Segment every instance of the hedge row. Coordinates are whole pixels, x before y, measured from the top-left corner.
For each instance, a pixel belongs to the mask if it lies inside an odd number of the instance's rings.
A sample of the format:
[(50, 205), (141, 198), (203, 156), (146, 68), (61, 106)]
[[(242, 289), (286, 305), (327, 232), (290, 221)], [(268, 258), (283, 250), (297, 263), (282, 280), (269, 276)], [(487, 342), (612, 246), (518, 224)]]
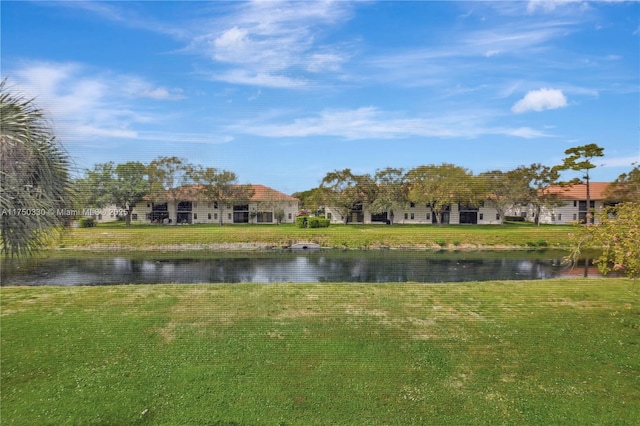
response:
[(524, 222), (525, 220), (525, 218), (521, 216), (505, 216), (505, 221), (512, 222)]
[(296, 225), (300, 228), (315, 228), (330, 227), (330, 220), (324, 218), (304, 215), (296, 216)]

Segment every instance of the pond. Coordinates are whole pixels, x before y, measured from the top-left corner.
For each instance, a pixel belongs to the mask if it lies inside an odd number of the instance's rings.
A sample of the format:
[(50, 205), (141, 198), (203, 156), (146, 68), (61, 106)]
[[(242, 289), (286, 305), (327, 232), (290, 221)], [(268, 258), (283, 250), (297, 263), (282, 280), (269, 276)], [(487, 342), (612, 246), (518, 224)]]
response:
[(319, 251), (300, 252), (259, 252), (148, 254), (128, 254), (98, 255), (92, 254), (62, 255), (26, 260), (2, 260), (0, 275), (1, 285), (61, 285), (66, 286), (91, 285), (182, 283), (260, 283), (293, 282), (307, 283), (320, 282), (417, 282), (426, 283), (498, 280), (532, 280), (572, 276), (597, 275), (597, 269), (587, 260), (582, 260), (574, 269), (562, 263), (563, 253), (558, 251), (532, 252), (462, 252), (374, 251)]

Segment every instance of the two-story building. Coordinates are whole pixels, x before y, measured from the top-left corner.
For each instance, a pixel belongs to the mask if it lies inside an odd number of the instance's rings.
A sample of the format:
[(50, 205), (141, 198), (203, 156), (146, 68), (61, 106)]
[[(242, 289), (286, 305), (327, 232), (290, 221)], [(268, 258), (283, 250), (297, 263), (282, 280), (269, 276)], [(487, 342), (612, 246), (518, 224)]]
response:
[[(263, 185), (254, 184), (250, 185), (253, 193), (249, 199), (223, 202), (207, 201), (201, 186), (191, 185), (179, 188), (171, 197), (168, 192), (165, 200), (148, 200), (137, 204), (132, 211), (132, 222), (166, 224), (192, 224), (201, 223), (224, 224), (237, 224), (248, 223), (263, 224), (294, 223), (299, 207), (299, 200), (283, 193)], [(108, 212), (118, 210), (106, 208), (97, 220), (102, 222), (116, 220), (116, 217)]]
[[(373, 224), (378, 223), (382, 224), (391, 222), (398, 224), (420, 224), (429, 225), (438, 223), (437, 213), (429, 206), (410, 203), (404, 207), (391, 212), (373, 213), (364, 205), (358, 206), (354, 209), (350, 210), (346, 218), (336, 207), (325, 207), (325, 216), (333, 223), (350, 223)], [(441, 213), (439, 224), (502, 224), (502, 219), (489, 199), (478, 206), (470, 206), (453, 203), (445, 208)]]
[[(589, 212), (597, 212), (607, 205), (606, 198), (606, 190), (611, 184), (607, 182), (590, 182), (589, 191), (590, 205), (587, 205), (587, 185), (583, 183), (566, 186), (555, 185), (548, 187), (545, 191), (552, 194), (556, 194), (559, 200), (560, 205), (553, 207), (542, 207), (540, 214), (539, 223), (550, 224), (585, 223)], [(533, 208), (527, 207), (518, 212), (510, 212), (509, 215), (518, 213), (528, 221), (535, 222), (535, 214)]]

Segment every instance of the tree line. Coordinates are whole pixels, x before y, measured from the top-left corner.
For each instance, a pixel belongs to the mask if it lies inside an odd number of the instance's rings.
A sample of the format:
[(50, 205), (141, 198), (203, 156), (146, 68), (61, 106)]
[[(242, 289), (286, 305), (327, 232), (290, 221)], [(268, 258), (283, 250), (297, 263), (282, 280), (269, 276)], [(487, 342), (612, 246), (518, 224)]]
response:
[[(466, 168), (447, 163), (423, 165), (409, 170), (389, 167), (377, 170), (374, 174), (355, 174), (348, 168), (327, 173), (317, 188), (293, 194), (301, 200), (304, 208), (314, 211), (323, 206), (332, 206), (346, 219), (350, 212), (364, 205), (374, 214), (386, 213), (392, 223), (395, 211), (403, 209), (411, 203), (426, 205), (433, 210), (437, 223), (441, 220), (442, 214), (452, 203), (470, 206), (479, 206), (485, 201), (490, 200), (502, 218), (510, 209), (531, 206), (534, 210), (536, 223), (543, 207), (555, 207), (562, 203), (557, 193), (549, 190), (554, 185), (569, 186), (579, 183), (585, 183), (587, 187), (587, 205), (590, 205), (590, 170), (594, 168), (593, 159), (604, 155), (604, 149), (594, 143), (566, 149), (562, 163), (554, 166), (548, 166), (538, 163), (520, 166), (508, 171), (494, 170), (475, 175)], [(640, 197), (640, 169), (638, 165), (629, 173), (621, 175), (610, 187), (607, 196), (610, 201), (637, 201)], [(581, 172), (583, 176), (568, 180), (561, 180), (561, 172), (568, 170)]]

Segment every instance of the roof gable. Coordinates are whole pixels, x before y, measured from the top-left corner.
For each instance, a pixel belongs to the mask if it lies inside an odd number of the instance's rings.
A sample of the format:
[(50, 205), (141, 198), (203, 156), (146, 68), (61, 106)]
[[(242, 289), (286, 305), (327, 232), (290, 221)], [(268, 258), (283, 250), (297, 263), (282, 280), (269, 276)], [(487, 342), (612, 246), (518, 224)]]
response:
[[(579, 183), (568, 186), (552, 185), (547, 188), (545, 192), (555, 194), (561, 199), (578, 200), (587, 200), (587, 185), (584, 183)], [(591, 200), (602, 200), (606, 198), (606, 190), (611, 184), (607, 182), (590, 182), (589, 189)]]
[[(249, 201), (258, 202), (298, 202), (298, 199), (271, 188), (264, 185), (256, 184), (250, 184), (246, 185), (232, 185), (235, 187), (244, 187), (249, 186), (255, 191)], [(185, 185), (178, 188), (173, 191), (174, 199), (184, 201), (195, 201), (202, 200), (203, 186), (201, 185)]]

